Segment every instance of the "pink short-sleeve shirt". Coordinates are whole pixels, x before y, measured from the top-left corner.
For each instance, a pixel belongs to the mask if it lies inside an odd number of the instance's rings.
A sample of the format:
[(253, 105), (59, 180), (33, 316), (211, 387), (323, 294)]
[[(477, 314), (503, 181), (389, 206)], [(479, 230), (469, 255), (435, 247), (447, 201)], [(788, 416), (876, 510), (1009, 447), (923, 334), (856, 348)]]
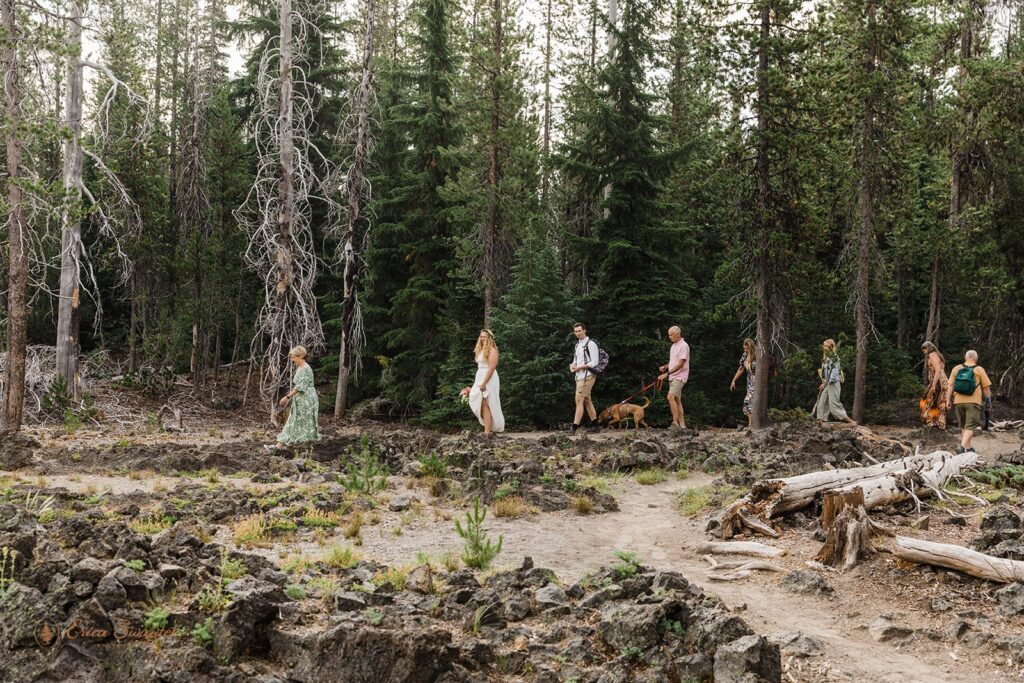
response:
[(690, 366), (689, 362), (690, 354), (690, 347), (686, 341), (680, 338), (680, 340), (672, 344), (670, 351), (670, 356), (669, 365), (670, 369), (676, 366), (684, 359), (687, 361), (682, 368), (670, 374), (670, 379), (684, 382), (688, 381)]

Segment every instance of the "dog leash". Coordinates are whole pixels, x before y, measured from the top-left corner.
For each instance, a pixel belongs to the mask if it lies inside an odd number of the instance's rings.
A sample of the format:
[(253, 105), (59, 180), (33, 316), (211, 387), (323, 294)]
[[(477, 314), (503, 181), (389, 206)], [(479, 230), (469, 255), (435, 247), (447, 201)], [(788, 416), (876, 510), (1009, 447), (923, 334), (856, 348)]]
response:
[(656, 380), (648, 384), (627, 398), (615, 405), (621, 405), (627, 403), (632, 399), (644, 393), (653, 386), (657, 385), (656, 389), (656, 393), (660, 395), (664, 380), (657, 378)]

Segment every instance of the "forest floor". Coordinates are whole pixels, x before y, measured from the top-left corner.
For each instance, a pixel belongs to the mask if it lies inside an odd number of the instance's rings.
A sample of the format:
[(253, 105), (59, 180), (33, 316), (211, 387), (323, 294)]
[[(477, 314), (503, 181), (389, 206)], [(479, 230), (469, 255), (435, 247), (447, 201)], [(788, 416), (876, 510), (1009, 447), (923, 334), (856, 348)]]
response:
[[(1000, 614), (993, 592), (1001, 587), (960, 574), (900, 562), (882, 551), (846, 573), (826, 572), (823, 576), (832, 589), (825, 594), (795, 594), (784, 585), (783, 574), (758, 573), (742, 581), (723, 583), (709, 580), (710, 568), (694, 549), (708, 538), (703, 528), (710, 508), (682, 514), (678, 501), (688, 490), (706, 495), (727, 485), (720, 472), (704, 472), (691, 461), (684, 472), (665, 468), (652, 484), (635, 475), (644, 467), (595, 470), (581, 480), (591, 489), (613, 497), (618, 509), (594, 515), (529, 503), (512, 517), (489, 517), (487, 529), (505, 540), (498, 565), (516, 567), (525, 555), (556, 572), (566, 586), (613, 562), (616, 551), (632, 551), (643, 565), (679, 572), (720, 599), (755, 630), (785, 643), (793, 633), (809, 637), (810, 652), (783, 648), (784, 681), (1024, 681), (1024, 669), (1004, 641), (1020, 634), (1024, 618)], [(0, 486), (51, 493), (56, 489), (97, 501), (134, 501), (141, 517), (162, 515), (177, 492), (200, 486), (222, 493), (228, 486), (255, 497), (322, 492), (330, 479), (319, 466), (268, 475), (260, 469), (267, 458), (258, 445), (271, 440), (272, 432), (245, 421), (203, 421), (203, 429), (169, 434), (152, 425), (70, 431), (57, 427), (39, 427), (27, 432), (40, 444), (33, 457), (14, 470), (0, 471)], [(352, 523), (301, 532), (252, 548), (279, 565), (321, 555), (329, 548), (357, 543), (364, 558), (393, 566), (413, 566), (424, 558), (456, 557), (463, 547), (452, 526), (467, 506), (467, 495), (431, 495), (419, 474), (406, 468), (391, 475), (378, 504), (351, 533)], [(926, 532), (903, 531), (929, 539), (966, 545), (978, 534), (983, 505), (966, 502), (961, 505), (947, 501), (925, 503), (932, 524)], [(787, 551), (774, 562), (787, 572), (805, 568), (820, 546), (811, 529), (795, 525), (767, 543)], [(974, 441), (979, 453), (990, 464), (1021, 451), (1021, 434), (983, 433)], [(662, 430), (641, 433), (604, 431), (585, 437), (593, 445), (627, 448), (661, 438)], [(528, 443), (566, 442), (565, 434), (528, 432), (499, 435), (491, 449), (529, 449)], [(170, 468), (153, 454), (170, 450), (187, 459), (215, 452), (229, 459), (224, 466)], [(225, 514), (206, 525), (212, 541), (235, 547), (240, 514)], [(914, 635), (878, 643), (869, 627), (884, 614)], [(735, 451), (746, 436), (735, 430), (704, 430), (699, 437), (706, 444), (724, 444)], [(912, 444), (922, 436), (918, 429), (885, 427), (874, 431)], [(887, 524), (906, 527), (917, 515), (912, 506), (887, 513)], [(1017, 490), (988, 491), (986, 497), (1017, 507)], [(955, 448), (953, 432), (946, 435), (925, 435), (933, 447)], [(329, 430), (332, 439), (355, 438), (364, 431), (361, 426)], [(373, 426), (403, 441), (403, 427)], [(409, 440), (424, 438), (421, 430), (410, 430)], [(135, 452), (148, 454), (141, 458), (121, 457)], [(971, 639), (956, 631), (982, 634)]]

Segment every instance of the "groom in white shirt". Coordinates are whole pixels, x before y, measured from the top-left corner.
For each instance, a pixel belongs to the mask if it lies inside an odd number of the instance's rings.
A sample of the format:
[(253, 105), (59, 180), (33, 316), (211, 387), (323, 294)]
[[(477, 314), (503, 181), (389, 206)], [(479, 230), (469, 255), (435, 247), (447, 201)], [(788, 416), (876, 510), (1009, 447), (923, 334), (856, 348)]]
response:
[(570, 366), (570, 370), (575, 376), (575, 414), (572, 429), (574, 433), (579, 430), (585, 409), (589, 417), (590, 423), (596, 421), (597, 411), (591, 399), (592, 388), (596, 382), (596, 374), (590, 367), (598, 362), (598, 348), (596, 343), (587, 336), (586, 327), (581, 323), (575, 323), (573, 329), (574, 333), (578, 340), (575, 349), (574, 361)]

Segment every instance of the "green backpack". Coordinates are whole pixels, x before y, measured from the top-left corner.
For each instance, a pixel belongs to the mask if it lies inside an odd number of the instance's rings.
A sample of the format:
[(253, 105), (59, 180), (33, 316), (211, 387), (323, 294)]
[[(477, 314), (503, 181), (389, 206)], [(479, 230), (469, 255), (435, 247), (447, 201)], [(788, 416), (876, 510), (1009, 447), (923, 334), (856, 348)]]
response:
[(956, 373), (953, 384), (954, 391), (959, 394), (973, 395), (977, 387), (977, 381), (974, 370), (976, 366), (969, 366), (963, 365)]

